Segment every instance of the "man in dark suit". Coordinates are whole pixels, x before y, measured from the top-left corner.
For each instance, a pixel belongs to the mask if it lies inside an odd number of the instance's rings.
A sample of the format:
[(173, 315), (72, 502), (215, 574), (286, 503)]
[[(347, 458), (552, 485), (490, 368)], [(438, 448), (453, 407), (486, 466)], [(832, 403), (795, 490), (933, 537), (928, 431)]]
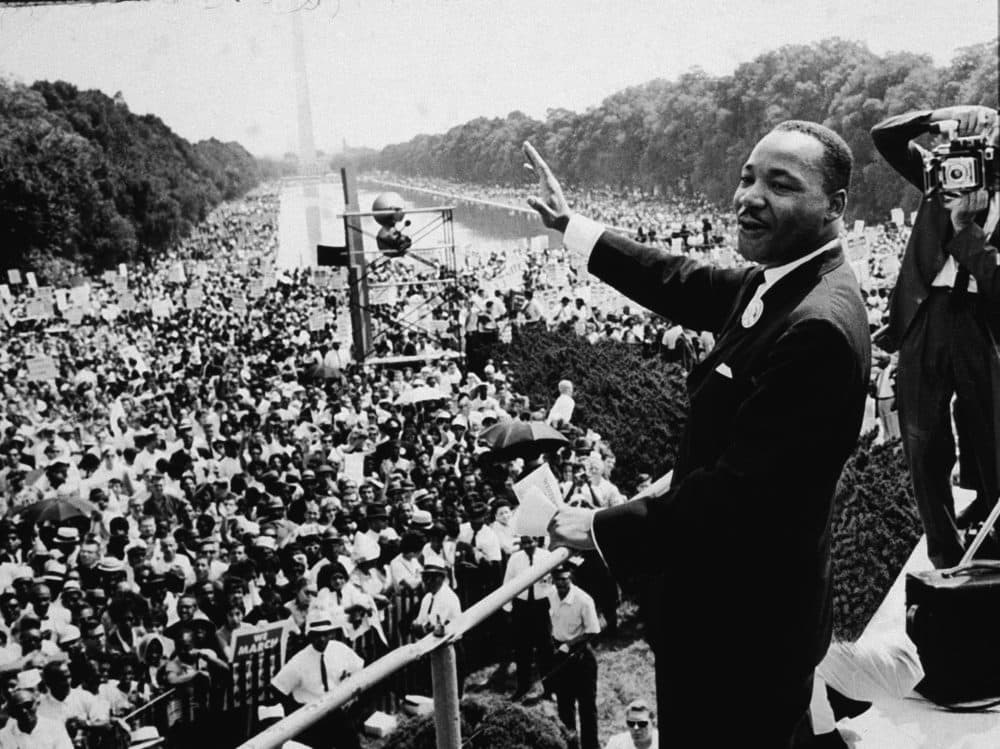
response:
[(833, 495), (842, 467), (855, 446), (861, 425), (870, 366), (869, 334), (861, 292), (839, 244), (852, 161), (848, 146), (834, 132), (813, 123), (794, 121), (780, 124), (757, 144), (743, 167), (733, 203), (739, 220), (739, 252), (757, 265), (723, 270), (633, 242), (571, 212), (552, 173), (529, 145), (524, 148), (540, 178), (542, 198), (529, 201), (549, 227), (562, 230), (570, 251), (590, 251), (589, 270), (642, 305), (688, 328), (713, 331), (719, 343), (687, 378), (691, 409), (671, 483), (618, 506), (597, 511), (567, 507), (556, 515), (548, 530), (555, 544), (580, 549), (596, 548), (618, 579), (645, 574), (654, 587), (647, 631), (655, 656), (660, 725), (677, 746), (740, 746), (785, 747), (811, 734), (807, 716), (814, 667), (826, 652), (831, 631), (830, 521)]
[[(890, 301), (888, 327), (876, 335), (876, 342), (887, 351), (899, 351), (896, 394), (904, 448), (908, 461), (916, 500), (928, 541), (928, 555), (937, 568), (955, 566), (964, 554), (958, 526), (984, 519), (996, 500), (1000, 485), (997, 436), (1000, 431), (1000, 412), (996, 397), (1000, 383), (1000, 269), (997, 262), (997, 188), (994, 184), (992, 194), (986, 190), (962, 195), (934, 194), (921, 202)], [(957, 135), (964, 137), (991, 131), (995, 141), (997, 113), (986, 107), (966, 106), (914, 112), (889, 118), (872, 129), (873, 142), (890, 166), (923, 191), (924, 151), (914, 140), (945, 121), (955, 121)], [(956, 457), (951, 421), (951, 396), (957, 396), (955, 415), (961, 459), (961, 484), (978, 492), (963, 521), (955, 516), (951, 478)]]

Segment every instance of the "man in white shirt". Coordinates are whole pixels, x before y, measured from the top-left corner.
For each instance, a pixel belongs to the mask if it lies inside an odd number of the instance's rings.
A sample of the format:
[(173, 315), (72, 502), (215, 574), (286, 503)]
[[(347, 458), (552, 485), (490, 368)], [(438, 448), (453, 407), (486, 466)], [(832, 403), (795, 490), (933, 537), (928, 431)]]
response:
[(589, 643), (593, 636), (600, 633), (600, 625), (593, 599), (584, 591), (573, 584), (571, 566), (563, 565), (553, 573), (554, 590), (549, 591), (549, 611), (552, 627), (552, 643), (555, 651), (553, 667), (547, 680), (548, 690), (556, 693), (559, 718), (568, 729), (576, 731), (576, 714), (579, 707), (580, 721), (580, 749), (598, 749), (596, 694), (597, 676), (597, 662)]
[[(543, 578), (517, 595), (504, 609), (511, 612), (511, 629), (517, 677), (517, 687), (511, 699), (517, 700), (525, 696), (531, 688), (532, 665), (536, 654), (539, 671), (544, 674), (550, 670), (552, 658), (551, 625), (549, 614), (549, 594), (552, 587), (547, 578)], [(520, 549), (514, 552), (508, 561), (503, 582), (507, 583), (529, 568), (543, 565), (552, 553), (539, 546), (533, 537), (523, 535), (520, 539)]]
[(426, 592), (422, 600), (412, 627), (418, 634), (423, 635), (434, 631), (443, 632), (443, 627), (461, 615), (461, 605), (457, 596), (446, 583), (447, 570), (437, 559), (431, 558), (425, 561), (423, 569), (423, 579)]
[(605, 749), (659, 749), (658, 731), (653, 726), (650, 709), (644, 700), (638, 699), (632, 701), (626, 709), (625, 716), (627, 731), (613, 735), (609, 740)]
[(73, 745), (63, 723), (57, 720), (37, 716), (37, 693), (31, 689), (16, 689), (11, 694), (7, 706), (10, 717), (7, 723), (0, 731), (0, 749), (72, 749)]
[(63, 661), (52, 661), (43, 666), (42, 677), (48, 692), (41, 695), (37, 707), (38, 715), (65, 724), (66, 720), (74, 719), (86, 725), (92, 725), (99, 722), (99, 717), (95, 712), (95, 696), (81, 688), (71, 688), (69, 665)]
[[(310, 644), (291, 658), (271, 681), (272, 686), (293, 709), (318, 701), (343, 681), (363, 668), (365, 661), (346, 645), (331, 639), (336, 627), (323, 613), (311, 614), (307, 622), (307, 633)], [(346, 712), (338, 708), (295, 737), (297, 741), (312, 747), (329, 747), (333, 745), (339, 748), (356, 749), (360, 746), (357, 732)]]

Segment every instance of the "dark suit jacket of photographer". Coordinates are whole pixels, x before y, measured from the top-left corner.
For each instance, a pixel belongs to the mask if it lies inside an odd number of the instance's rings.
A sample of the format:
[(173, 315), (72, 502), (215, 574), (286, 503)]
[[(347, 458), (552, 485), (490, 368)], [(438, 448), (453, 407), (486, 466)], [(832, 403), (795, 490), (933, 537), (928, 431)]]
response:
[[(715, 332), (719, 343), (689, 375), (690, 410), (669, 493), (599, 511), (594, 520), (594, 538), (610, 570), (619, 580), (640, 574), (654, 577), (653, 614), (646, 631), (657, 656), (658, 695), (662, 716), (669, 702), (677, 708), (678, 694), (665, 695), (664, 681), (695, 691), (708, 678), (721, 685), (734, 676), (748, 678), (746, 685), (764, 692), (802, 684), (825, 653), (831, 633), (831, 589), (830, 524), (833, 495), (844, 463), (856, 445), (862, 421), (870, 364), (870, 338), (864, 303), (855, 277), (839, 245), (795, 268), (765, 293), (762, 319), (748, 329), (741, 325), (741, 314), (763, 276), (763, 268), (719, 269), (665, 253), (605, 231), (590, 257), (590, 271), (644, 306), (688, 328)], [(714, 695), (698, 693), (691, 698), (711, 703)]]

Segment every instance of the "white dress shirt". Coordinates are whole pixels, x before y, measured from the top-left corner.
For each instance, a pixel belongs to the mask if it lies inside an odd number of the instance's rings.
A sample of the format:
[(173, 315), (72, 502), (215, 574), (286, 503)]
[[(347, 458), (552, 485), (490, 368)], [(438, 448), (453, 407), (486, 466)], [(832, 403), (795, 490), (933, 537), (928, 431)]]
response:
[[(271, 684), (283, 694), (290, 695), (297, 703), (306, 704), (317, 701), (348, 676), (364, 668), (364, 661), (348, 646), (337, 641), (330, 641), (324, 651), (320, 653), (311, 645), (295, 654), (273, 678)], [(321, 657), (326, 666), (328, 689), (324, 689), (322, 676)]]
[(471, 524), (463, 523), (460, 527), (460, 531), (457, 540), (470, 545), (490, 562), (500, 562), (502, 558), (502, 551), (500, 540), (490, 526), (484, 525), (477, 531), (473, 531)]
[(446, 583), (435, 593), (426, 593), (421, 602), (414, 625), (423, 626), (429, 623), (435, 626), (447, 624), (456, 619), (461, 613), (461, 605), (457, 596)]
[(0, 731), (0, 749), (73, 749), (73, 744), (62, 722), (39, 716), (36, 724), (31, 733), (26, 733), (20, 730), (16, 720), (9, 719), (7, 723)]
[(563, 643), (569, 642), (582, 634), (599, 634), (601, 630), (596, 608), (592, 597), (572, 583), (565, 598), (560, 598), (554, 586), (549, 592), (550, 616), (552, 624), (552, 636), (554, 640)]
[[(505, 584), (529, 568), (536, 568), (543, 565), (551, 556), (552, 552), (546, 549), (534, 548), (530, 565), (528, 552), (519, 549), (513, 553), (507, 563), (503, 583)], [(548, 575), (528, 588), (517, 594), (516, 598), (522, 601), (529, 601), (532, 592), (535, 600), (547, 600), (553, 587), (548, 581)], [(513, 605), (509, 602), (503, 606), (504, 610), (510, 611)]]

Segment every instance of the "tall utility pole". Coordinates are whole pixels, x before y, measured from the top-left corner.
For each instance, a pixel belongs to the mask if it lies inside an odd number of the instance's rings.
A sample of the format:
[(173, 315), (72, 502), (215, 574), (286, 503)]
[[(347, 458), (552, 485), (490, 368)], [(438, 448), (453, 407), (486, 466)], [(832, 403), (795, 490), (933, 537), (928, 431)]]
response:
[[(293, 51), (293, 68), (297, 101), (299, 152), (300, 172), (306, 177), (321, 176), (322, 172), (317, 175), (316, 155), (308, 80), (306, 69), (302, 15), (302, 10), (291, 12)], [(318, 187), (313, 181), (307, 181), (304, 186), (307, 239), (307, 244), (299, 255), (304, 261), (301, 265), (316, 266), (316, 247), (320, 241), (320, 232), (321, 220)]]

